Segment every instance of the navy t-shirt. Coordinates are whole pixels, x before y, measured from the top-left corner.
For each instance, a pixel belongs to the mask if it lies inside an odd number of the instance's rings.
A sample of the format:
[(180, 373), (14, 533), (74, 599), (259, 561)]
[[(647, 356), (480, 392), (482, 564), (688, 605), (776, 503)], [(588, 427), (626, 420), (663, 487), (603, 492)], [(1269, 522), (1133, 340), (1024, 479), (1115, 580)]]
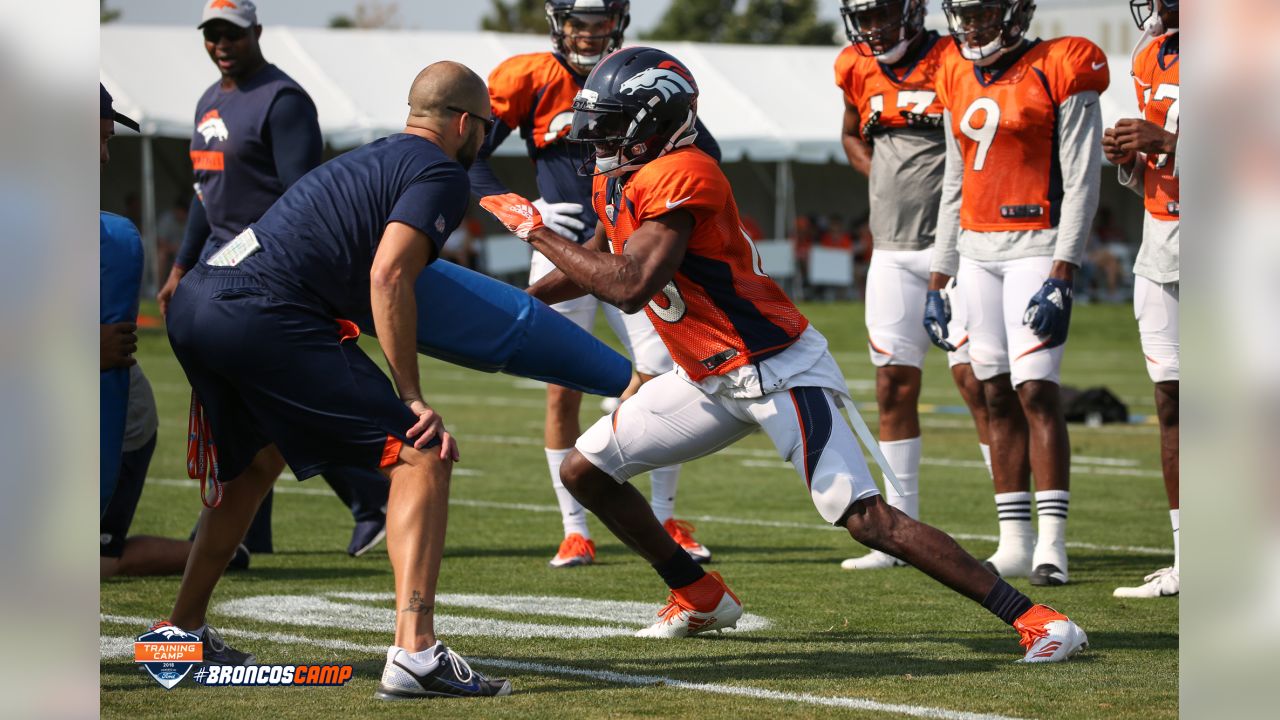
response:
[(262, 249), (240, 262), (240, 269), (261, 279), (280, 298), (318, 307), (334, 317), (351, 318), (370, 314), (370, 275), (373, 259), (387, 223), (397, 221), (421, 230), (435, 244), (436, 256), (463, 218), (468, 205), (470, 185), (466, 170), (431, 141), (412, 134), (396, 134), (373, 142), (324, 163), (293, 185), (252, 227)]

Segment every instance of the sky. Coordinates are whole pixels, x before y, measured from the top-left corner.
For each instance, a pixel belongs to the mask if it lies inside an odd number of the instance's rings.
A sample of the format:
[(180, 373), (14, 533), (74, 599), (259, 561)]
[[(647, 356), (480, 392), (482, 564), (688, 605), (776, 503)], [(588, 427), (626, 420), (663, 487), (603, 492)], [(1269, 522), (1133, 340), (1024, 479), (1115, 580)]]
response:
[[(402, 0), (397, 3), (402, 26), (407, 28), (451, 30), (478, 30), (480, 19), (490, 7), (490, 0)], [(260, 20), (264, 25), (275, 24), (310, 26), (326, 26), (333, 15), (352, 14), (358, 0), (256, 0)], [(198, 0), (107, 0), (107, 8), (123, 11), (121, 22), (129, 23), (195, 26), (198, 22), (203, 4)], [(652, 28), (673, 0), (631, 0), (632, 28), (643, 31)], [(824, 19), (838, 20), (840, 3), (836, 0), (819, 0), (819, 12)], [(1038, 5), (1045, 7), (1061, 6), (1070, 3), (1081, 4), (1087, 0), (1039, 0)], [(938, 3), (931, 3), (936, 13)]]

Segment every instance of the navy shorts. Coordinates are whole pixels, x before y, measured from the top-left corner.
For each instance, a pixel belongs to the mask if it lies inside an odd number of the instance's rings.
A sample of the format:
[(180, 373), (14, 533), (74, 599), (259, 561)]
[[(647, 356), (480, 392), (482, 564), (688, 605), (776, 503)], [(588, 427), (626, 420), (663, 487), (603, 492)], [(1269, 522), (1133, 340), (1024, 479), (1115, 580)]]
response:
[(344, 327), (321, 309), (276, 297), (261, 281), (236, 268), (210, 267), (200, 262), (181, 281), (168, 309), (167, 328), (173, 350), (206, 414), (218, 454), (220, 480), (227, 481), (239, 476), (263, 447), (275, 444), (300, 481), (339, 466), (376, 468), (394, 463), (407, 431), (418, 419), (400, 399), (389, 379), (353, 340), (343, 338)]

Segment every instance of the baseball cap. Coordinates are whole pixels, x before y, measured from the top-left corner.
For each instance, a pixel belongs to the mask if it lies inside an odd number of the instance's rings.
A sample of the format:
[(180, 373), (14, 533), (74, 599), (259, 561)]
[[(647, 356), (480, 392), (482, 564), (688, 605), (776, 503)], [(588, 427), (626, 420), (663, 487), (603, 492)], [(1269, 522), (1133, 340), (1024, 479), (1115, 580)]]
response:
[(207, 0), (198, 29), (212, 21), (223, 20), (243, 28), (250, 28), (258, 24), (255, 4), (249, 0)]
[(113, 98), (100, 82), (100, 119), (110, 119), (135, 131), (140, 133), (140, 125), (132, 119), (114, 110), (112, 104)]

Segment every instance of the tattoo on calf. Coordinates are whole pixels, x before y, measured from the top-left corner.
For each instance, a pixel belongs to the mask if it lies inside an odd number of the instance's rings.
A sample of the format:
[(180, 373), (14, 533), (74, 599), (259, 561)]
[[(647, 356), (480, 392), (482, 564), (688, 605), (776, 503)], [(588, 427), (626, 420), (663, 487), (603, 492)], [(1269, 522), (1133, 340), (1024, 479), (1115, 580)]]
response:
[(434, 605), (428, 602), (418, 590), (414, 590), (407, 606), (400, 611), (403, 613), (412, 613), (425, 614), (433, 611)]

